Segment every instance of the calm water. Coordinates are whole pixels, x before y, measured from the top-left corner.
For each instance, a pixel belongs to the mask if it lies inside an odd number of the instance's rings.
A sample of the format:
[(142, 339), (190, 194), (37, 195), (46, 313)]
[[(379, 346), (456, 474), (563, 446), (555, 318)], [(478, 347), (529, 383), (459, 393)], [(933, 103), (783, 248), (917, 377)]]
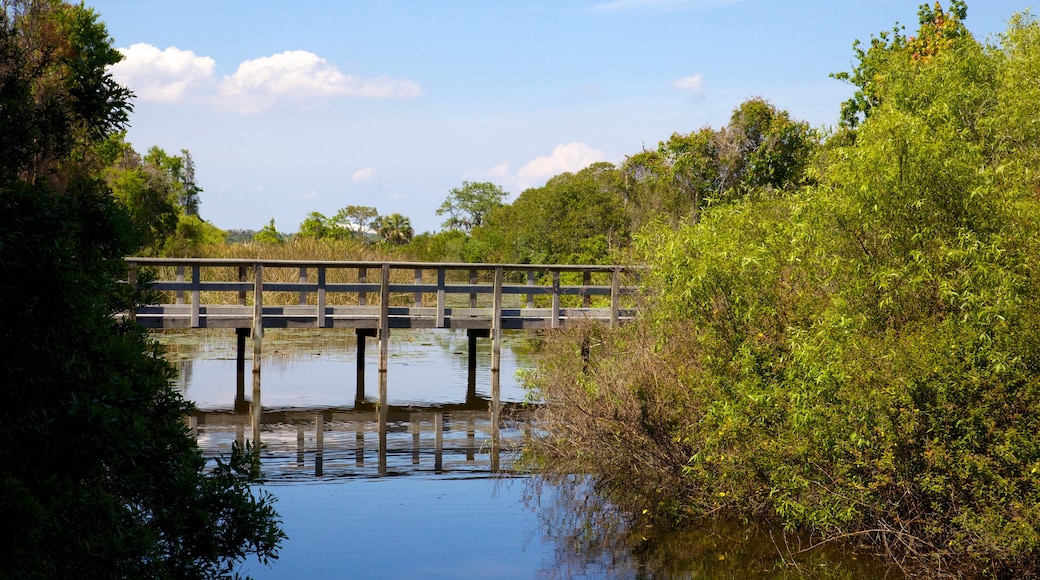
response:
[[(780, 553), (798, 550), (766, 531), (749, 531), (745, 526), (713, 524), (679, 534), (629, 528), (580, 481), (550, 483), (512, 469), (524, 429), (536, 428), (521, 404), (526, 396), (514, 374), (533, 365), (534, 335), (506, 333), (502, 359), (501, 398), (507, 407), (497, 430), (488, 411), (491, 381), (489, 339), (478, 339), (478, 370), (471, 384), (467, 370), (468, 339), (463, 331), (396, 331), (391, 335), (388, 380), (389, 413), (383, 433), (376, 419), (378, 344), (369, 339), (364, 397), (358, 401), (356, 344), (353, 331), (290, 331), (265, 332), (261, 398), (264, 408), (260, 432), (263, 470), (288, 537), (273, 568), (247, 561), (241, 571), (257, 578), (884, 578), (886, 570), (870, 558), (837, 551), (814, 551), (798, 556), (798, 567), (783, 567)], [(233, 441), (253, 438), (248, 406), (253, 386), (247, 355), (244, 392), (237, 390), (234, 331), (192, 331), (158, 334), (180, 371), (178, 386), (201, 410), (193, 419), (200, 446), (209, 457), (227, 455)]]

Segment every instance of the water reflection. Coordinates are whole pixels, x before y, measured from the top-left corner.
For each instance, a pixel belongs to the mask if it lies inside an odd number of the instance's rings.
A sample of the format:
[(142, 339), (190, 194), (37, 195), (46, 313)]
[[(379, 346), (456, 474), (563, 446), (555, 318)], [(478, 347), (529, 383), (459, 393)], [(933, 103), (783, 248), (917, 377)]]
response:
[[(530, 411), (516, 405), (506, 405), (497, 424), (486, 405), (475, 409), (459, 404), (436, 407), (386, 407), (386, 423), (380, 422), (378, 409), (317, 409), (266, 411), (260, 415), (261, 469), (267, 479), (273, 483), (321, 479), (439, 474), (471, 476), (508, 472), (513, 469), (518, 447), (525, 431), (532, 428)], [(190, 424), (205, 457), (214, 458), (229, 455), (233, 443), (253, 439), (253, 413), (198, 412), (190, 417)]]
[[(293, 330), (265, 335), (262, 394), (248, 389), (249, 361), (236, 373), (236, 334), (225, 331), (193, 331), (160, 335), (172, 360), (179, 361), (181, 390), (201, 408), (189, 421), (206, 457), (228, 456), (233, 442), (259, 437), (262, 443), (261, 468), (274, 493), (290, 539), (272, 570), (249, 562), (243, 569), (256, 577), (475, 578), (877, 578), (901, 576), (867, 555), (830, 547), (807, 551), (775, 530), (750, 528), (738, 522), (708, 522), (677, 532), (647, 527), (623, 517), (591, 489), (587, 479), (546, 480), (536, 475), (516, 479), (518, 448), (525, 430), (537, 428), (521, 403), (525, 394), (513, 375), (518, 368), (530, 368), (534, 339), (527, 335), (506, 336), (501, 373), (495, 377), (484, 362), (470, 378), (467, 335), (444, 331), (394, 332), (390, 344), (389, 405), (377, 406), (378, 368), (371, 366), (365, 396), (355, 396), (356, 340), (354, 333)], [(495, 379), (501, 380), (502, 407), (497, 418), (488, 397)], [(490, 358), (489, 340), (477, 342), (479, 358)], [(364, 557), (345, 558), (344, 546), (358, 546)]]
[(572, 476), (564, 478), (533, 477), (528, 479), (524, 501), (538, 516), (544, 540), (554, 546), (554, 559), (539, 574), (538, 578), (694, 578), (799, 579), (804, 578), (837, 579), (904, 577), (899, 569), (875, 556), (867, 549), (854, 546), (829, 544), (818, 546), (781, 530), (735, 520), (707, 520), (685, 524), (682, 529), (659, 529), (632, 517), (623, 516), (597, 493), (590, 477)]

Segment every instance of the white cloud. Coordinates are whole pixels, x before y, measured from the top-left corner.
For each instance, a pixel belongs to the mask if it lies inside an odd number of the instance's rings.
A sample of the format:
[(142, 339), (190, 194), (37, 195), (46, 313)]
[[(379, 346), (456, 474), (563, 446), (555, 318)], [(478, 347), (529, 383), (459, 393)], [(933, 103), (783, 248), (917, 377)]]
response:
[(141, 100), (172, 104), (188, 101), (206, 102), (217, 107), (245, 113), (255, 113), (283, 103), (310, 103), (332, 98), (412, 98), (422, 95), (422, 86), (412, 81), (385, 77), (365, 78), (345, 74), (332, 64), (313, 53), (300, 50), (285, 52), (242, 62), (234, 73), (217, 79), (214, 74), (216, 64), (213, 58), (198, 56), (194, 52), (173, 47), (162, 50), (146, 43), (139, 43), (120, 50), (125, 59), (111, 68), (114, 78), (135, 92)]
[(563, 172), (576, 172), (593, 163), (607, 160), (607, 156), (604, 152), (594, 149), (583, 143), (575, 142), (556, 146), (551, 155), (538, 157), (524, 165), (517, 174), (519, 187), (524, 190)]
[(507, 176), (509, 173), (510, 164), (507, 162), (495, 166), (487, 170), (486, 175), (489, 177), (500, 177)]
[(223, 78), (219, 90), (219, 97), (223, 105), (245, 112), (257, 112), (284, 101), (303, 102), (335, 97), (401, 98), (417, 97), (423, 93), (419, 84), (406, 80), (396, 80), (385, 77), (366, 79), (344, 74), (324, 59), (307, 51), (295, 50), (243, 62), (234, 74)]
[(738, 3), (745, 0), (613, 0), (601, 3), (591, 6), (592, 11), (603, 12), (617, 12), (633, 10), (646, 10), (660, 12), (687, 9), (708, 9), (727, 6)]
[(703, 77), (699, 74), (675, 80), (671, 85), (675, 89), (689, 92), (696, 98), (703, 96)]
[(376, 173), (376, 168), (365, 168), (360, 170), (356, 171), (352, 174), (351, 180), (356, 183), (363, 183), (368, 182), (372, 180)]
[(111, 67), (111, 73), (117, 81), (133, 90), (140, 99), (164, 103), (177, 103), (189, 95), (189, 89), (196, 91), (202, 89), (212, 82), (215, 61), (211, 58), (198, 56), (193, 52), (172, 47), (162, 50), (145, 43), (138, 43), (126, 48), (117, 49), (124, 55), (124, 60)]

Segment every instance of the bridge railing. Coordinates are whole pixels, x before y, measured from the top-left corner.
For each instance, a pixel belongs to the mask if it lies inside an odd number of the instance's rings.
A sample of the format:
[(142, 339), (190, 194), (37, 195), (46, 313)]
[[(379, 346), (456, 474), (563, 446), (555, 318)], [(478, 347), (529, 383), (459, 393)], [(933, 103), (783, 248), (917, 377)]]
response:
[(405, 327), (462, 328), (500, 327), (525, 328), (556, 328), (577, 318), (594, 318), (616, 324), (634, 316), (634, 281), (639, 269), (616, 265), (568, 265), (339, 261), (315, 261), (129, 257), (129, 283), (136, 285), (139, 279), (151, 278), (150, 289), (161, 292), (165, 302), (143, 306), (131, 314), (150, 327), (208, 327), (297, 326), (375, 328)]

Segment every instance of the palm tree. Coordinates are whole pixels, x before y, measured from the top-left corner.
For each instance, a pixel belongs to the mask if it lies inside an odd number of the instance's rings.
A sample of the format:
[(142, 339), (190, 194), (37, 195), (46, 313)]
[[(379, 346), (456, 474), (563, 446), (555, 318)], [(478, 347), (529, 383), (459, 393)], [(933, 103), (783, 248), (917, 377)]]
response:
[(408, 218), (399, 213), (394, 213), (377, 218), (376, 225), (378, 234), (384, 242), (395, 245), (404, 244), (411, 240), (414, 234), (414, 231)]

